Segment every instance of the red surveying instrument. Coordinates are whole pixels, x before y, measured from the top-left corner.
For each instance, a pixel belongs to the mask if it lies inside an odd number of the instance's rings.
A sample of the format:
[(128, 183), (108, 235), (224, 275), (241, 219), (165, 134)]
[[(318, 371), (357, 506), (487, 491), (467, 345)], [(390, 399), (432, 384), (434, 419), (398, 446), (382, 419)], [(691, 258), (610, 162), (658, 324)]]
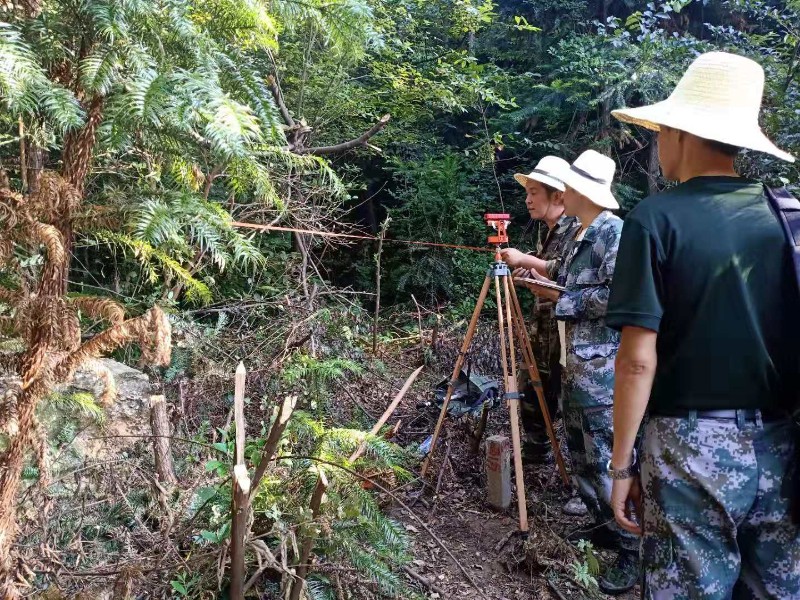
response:
[(506, 213), (488, 213), (484, 215), (484, 219), (488, 225), (497, 231), (497, 235), (488, 235), (488, 244), (496, 246), (498, 251), (501, 244), (507, 244), (508, 242), (507, 228), (510, 223), (510, 215)]
[(498, 322), (505, 397), (509, 411), (520, 531), (528, 532), (527, 507), (522, 462), (519, 417), (519, 402), (521, 397), (517, 385), (517, 362), (515, 350), (515, 338), (519, 345), (523, 362), (535, 390), (559, 471), (565, 485), (569, 486), (569, 480), (544, 396), (540, 377), (509, 267), (502, 259), (500, 245), (508, 243), (507, 229), (510, 223), (510, 215), (505, 213), (493, 213), (483, 216), (487, 224), (497, 232), (488, 237), (489, 244), (495, 246), (495, 261), (488, 270), (465, 337), (463, 341), (434, 431), (429, 454), (422, 463), (421, 474), (425, 476), (445, 419), (450, 401), (476, 329), (478, 319), (493, 279), (498, 313)]

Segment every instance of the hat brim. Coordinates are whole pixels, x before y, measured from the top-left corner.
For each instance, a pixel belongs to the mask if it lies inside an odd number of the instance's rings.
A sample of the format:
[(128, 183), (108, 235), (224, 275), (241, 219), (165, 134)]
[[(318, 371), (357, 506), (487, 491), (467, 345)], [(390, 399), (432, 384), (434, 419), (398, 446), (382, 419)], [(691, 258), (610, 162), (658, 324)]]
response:
[(564, 180), (565, 184), (587, 198), (593, 203), (600, 207), (612, 210), (620, 209), (620, 206), (609, 187), (590, 180), (577, 173), (571, 171), (564, 174)]
[(560, 180), (546, 175), (534, 172), (530, 174), (516, 173), (513, 178), (524, 187), (529, 180), (533, 180), (546, 185), (559, 191), (565, 191), (565, 184)]
[(720, 142), (734, 146), (766, 153), (789, 162), (796, 161), (793, 156), (779, 148), (767, 138), (758, 126), (745, 127), (728, 119), (721, 119), (712, 114), (693, 114), (676, 106), (668, 100), (642, 107), (613, 110), (611, 114), (620, 121), (641, 126), (652, 131), (659, 131), (662, 125), (690, 133), (702, 138)]

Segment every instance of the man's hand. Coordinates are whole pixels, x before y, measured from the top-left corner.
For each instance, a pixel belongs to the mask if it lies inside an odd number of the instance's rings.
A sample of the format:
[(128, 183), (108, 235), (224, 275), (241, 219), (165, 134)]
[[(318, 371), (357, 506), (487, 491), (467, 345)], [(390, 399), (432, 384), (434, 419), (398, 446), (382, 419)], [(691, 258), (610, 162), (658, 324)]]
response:
[(505, 248), (500, 251), (503, 261), (511, 267), (514, 268), (522, 266), (522, 263), (527, 255), (519, 250), (512, 248)]
[(617, 523), (624, 529), (636, 535), (641, 536), (642, 532), (641, 524), (643, 516), (641, 498), (641, 489), (639, 476), (621, 480), (614, 480), (612, 490), (610, 503)]
[(517, 278), (532, 278), (531, 271), (527, 269), (519, 267), (512, 271), (512, 277), (516, 279)]

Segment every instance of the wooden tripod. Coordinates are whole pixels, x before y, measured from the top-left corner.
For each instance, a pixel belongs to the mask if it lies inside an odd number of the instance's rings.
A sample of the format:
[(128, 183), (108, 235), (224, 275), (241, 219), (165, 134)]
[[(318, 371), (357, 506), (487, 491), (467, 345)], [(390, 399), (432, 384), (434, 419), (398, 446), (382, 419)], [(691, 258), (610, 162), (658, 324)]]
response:
[[(515, 350), (515, 338), (519, 345), (524, 363), (536, 392), (558, 468), (565, 485), (569, 485), (569, 480), (543, 392), (542, 384), (516, 292), (509, 268), (498, 252), (495, 256), (495, 262), (488, 271), (474, 310), (466, 335), (463, 341), (434, 431), (430, 450), (421, 467), (421, 474), (425, 476), (446, 416), (449, 403), (472, 341), (479, 317), (493, 279), (497, 306), (501, 357), (504, 381), (504, 395), (509, 408), (520, 531), (528, 532), (527, 510), (522, 463), (519, 417), (519, 404), (520, 396), (517, 385), (517, 366)], [(508, 352), (506, 348), (506, 339), (508, 339)]]

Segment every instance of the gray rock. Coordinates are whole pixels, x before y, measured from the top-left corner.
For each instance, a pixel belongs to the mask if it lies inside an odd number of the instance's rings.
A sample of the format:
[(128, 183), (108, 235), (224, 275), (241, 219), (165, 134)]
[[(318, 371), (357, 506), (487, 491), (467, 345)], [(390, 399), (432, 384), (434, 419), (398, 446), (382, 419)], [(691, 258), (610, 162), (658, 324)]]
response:
[[(96, 361), (110, 372), (114, 380), (116, 388), (116, 397), (105, 409), (105, 419), (101, 426), (87, 421), (87, 426), (76, 438), (73, 443), (74, 449), (80, 454), (94, 458), (101, 458), (118, 454), (142, 439), (141, 436), (151, 435), (149, 420), (151, 388), (148, 375), (112, 359), (104, 358)], [(58, 387), (59, 393), (89, 392), (100, 398), (104, 388), (103, 380), (90, 370), (82, 369), (77, 372), (72, 382)]]

